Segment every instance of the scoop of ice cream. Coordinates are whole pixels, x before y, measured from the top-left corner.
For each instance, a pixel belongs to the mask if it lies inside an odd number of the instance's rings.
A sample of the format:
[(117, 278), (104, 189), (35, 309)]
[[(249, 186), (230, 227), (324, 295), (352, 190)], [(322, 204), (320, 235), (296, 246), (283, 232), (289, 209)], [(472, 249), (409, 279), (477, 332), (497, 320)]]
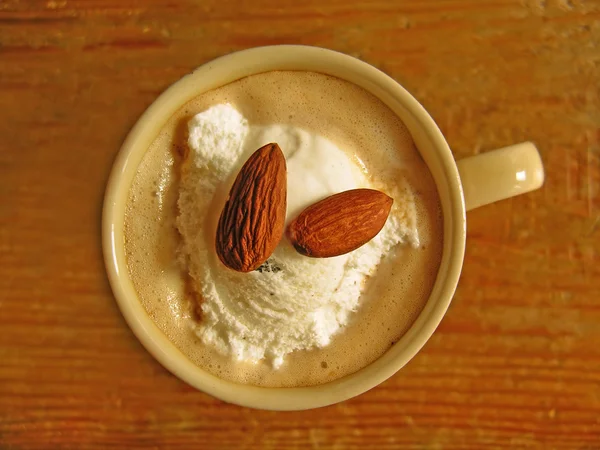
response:
[(354, 252), (333, 258), (317, 259), (299, 255), (285, 236), (267, 262), (256, 271), (249, 273), (238, 273), (227, 268), (214, 256), (215, 215), (219, 216), (224, 200), (215, 202), (217, 190), (224, 188), (231, 176), (232, 168), (261, 146), (271, 142), (277, 142), (286, 157), (288, 172), (288, 222), (308, 206), (332, 194), (359, 187), (373, 187), (348, 155), (327, 139), (291, 125), (252, 126), (230, 105), (218, 105), (194, 117), (189, 124), (189, 138), (190, 155), (182, 173), (177, 224), (182, 237), (182, 251), (187, 269), (201, 295), (201, 321), (195, 325), (195, 331), (205, 345), (211, 345), (224, 354), (246, 361), (270, 360), (276, 369), (283, 363), (285, 355), (296, 350), (326, 346), (336, 332), (348, 322), (350, 314), (357, 308), (366, 277), (372, 274), (382, 257), (398, 242), (418, 243), (415, 206), (410, 187), (385, 191), (401, 205), (393, 209), (388, 221), (378, 236)]

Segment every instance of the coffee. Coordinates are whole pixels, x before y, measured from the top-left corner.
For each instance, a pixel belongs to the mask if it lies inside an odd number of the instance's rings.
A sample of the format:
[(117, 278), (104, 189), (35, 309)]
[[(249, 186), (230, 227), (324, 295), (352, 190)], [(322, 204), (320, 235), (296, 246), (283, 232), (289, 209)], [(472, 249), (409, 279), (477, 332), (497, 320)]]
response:
[[(187, 357), (206, 370), (222, 378), (236, 382), (264, 386), (300, 386), (321, 384), (354, 372), (374, 361), (408, 330), (427, 301), (438, 271), (442, 249), (442, 224), (441, 209), (434, 182), (404, 126), (397, 116), (375, 97), (353, 84), (320, 74), (304, 72), (271, 72), (249, 77), (201, 95), (182, 107), (165, 125), (145, 156), (131, 187), (125, 222), (125, 247), (130, 275), (142, 303), (159, 328)], [(194, 115), (214, 105), (231, 103), (253, 124), (287, 123), (324, 136), (341, 148), (381, 186), (392, 188), (402, 179), (407, 179), (415, 193), (420, 244), (417, 248), (399, 244), (379, 265), (375, 276), (367, 282), (358, 309), (347, 326), (324, 348), (294, 352), (288, 355), (282, 367), (276, 370), (264, 363), (237, 362), (221, 355), (199, 341), (193, 331), (195, 305), (198, 300), (193, 292), (186, 291), (186, 274), (177, 260), (180, 237), (174, 226), (177, 209), (179, 163), (177, 152), (185, 147), (187, 122)]]

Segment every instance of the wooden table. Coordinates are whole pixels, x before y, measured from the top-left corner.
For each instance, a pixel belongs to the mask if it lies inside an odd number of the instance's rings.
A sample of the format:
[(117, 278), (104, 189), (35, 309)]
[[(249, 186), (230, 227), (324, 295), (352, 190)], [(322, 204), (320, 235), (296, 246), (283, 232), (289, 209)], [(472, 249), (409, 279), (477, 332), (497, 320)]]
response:
[[(230, 449), (439, 449), (520, 448), (600, 450), (600, 2), (591, 0), (429, 0), (425, 1), (293, 0), (228, 1), (62, 0), (35, 1), (1, 0), (0, 7), (0, 449), (203, 448)], [(394, 76), (428, 108), (459, 158), (527, 139), (539, 144), (548, 176), (543, 190), (476, 210), (468, 215), (468, 242), (464, 272), (454, 302), (436, 334), (414, 360), (384, 384), (353, 400), (319, 410), (293, 413), (261, 412), (225, 404), (191, 388), (163, 369), (138, 343), (120, 315), (105, 276), (100, 245), (100, 214), (105, 182), (121, 141), (142, 112), (166, 86), (209, 59), (243, 48), (274, 43), (302, 43), (332, 48), (361, 58)]]

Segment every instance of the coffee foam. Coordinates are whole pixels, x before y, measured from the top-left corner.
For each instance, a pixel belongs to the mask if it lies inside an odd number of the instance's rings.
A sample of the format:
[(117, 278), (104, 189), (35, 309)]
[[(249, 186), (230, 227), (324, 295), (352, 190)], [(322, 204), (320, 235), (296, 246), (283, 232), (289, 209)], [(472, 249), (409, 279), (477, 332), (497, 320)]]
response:
[[(130, 274), (143, 305), (161, 330), (190, 359), (204, 369), (222, 378), (236, 382), (264, 386), (300, 386), (321, 384), (355, 372), (379, 357), (408, 330), (426, 303), (438, 272), (442, 249), (442, 222), (441, 209), (434, 182), (402, 122), (379, 100), (355, 85), (325, 75), (305, 72), (271, 72), (249, 77), (201, 95), (182, 107), (164, 126), (142, 162), (131, 187), (125, 222), (125, 246)], [(382, 190), (397, 186), (400, 177), (406, 177), (416, 193), (420, 248), (398, 246), (384, 260), (367, 284), (360, 307), (350, 324), (323, 349), (295, 352), (287, 356), (285, 365), (276, 372), (264, 362), (256, 364), (235, 362), (202, 345), (192, 331), (195, 318), (192, 296), (186, 289), (186, 281), (176, 261), (178, 238), (175, 228), (178, 164), (173, 151), (184, 145), (186, 124), (193, 115), (219, 103), (230, 103), (253, 124), (290, 123), (326, 137), (344, 150), (363, 168), (372, 185)]]

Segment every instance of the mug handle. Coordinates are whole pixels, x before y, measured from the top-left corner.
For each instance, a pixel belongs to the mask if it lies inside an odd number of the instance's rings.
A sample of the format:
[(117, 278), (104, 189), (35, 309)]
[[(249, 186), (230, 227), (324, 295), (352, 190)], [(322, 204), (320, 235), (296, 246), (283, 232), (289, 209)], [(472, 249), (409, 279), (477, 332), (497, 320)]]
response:
[(465, 158), (457, 161), (457, 165), (463, 188), (466, 211), (497, 201), (532, 191), (541, 187), (544, 181), (544, 170), (541, 158), (537, 149), (532, 142), (524, 142), (474, 156)]

